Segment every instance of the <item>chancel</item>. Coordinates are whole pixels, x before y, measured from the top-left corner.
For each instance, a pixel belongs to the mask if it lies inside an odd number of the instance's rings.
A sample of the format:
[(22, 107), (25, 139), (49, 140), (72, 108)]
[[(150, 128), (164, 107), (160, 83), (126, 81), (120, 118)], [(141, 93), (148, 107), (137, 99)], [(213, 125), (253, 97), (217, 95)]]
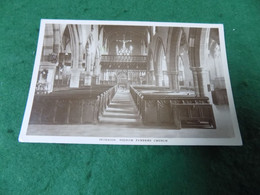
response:
[(218, 28), (171, 27), (158, 26), (101, 25), (66, 24), (46, 24), (39, 70), (32, 110), (29, 124), (34, 125), (48, 124), (53, 125), (76, 124), (93, 125), (106, 127), (106, 125), (141, 128), (152, 128), (181, 129), (185, 128), (202, 129), (215, 129), (219, 127), (217, 111), (228, 111), (228, 101), (221, 54)]

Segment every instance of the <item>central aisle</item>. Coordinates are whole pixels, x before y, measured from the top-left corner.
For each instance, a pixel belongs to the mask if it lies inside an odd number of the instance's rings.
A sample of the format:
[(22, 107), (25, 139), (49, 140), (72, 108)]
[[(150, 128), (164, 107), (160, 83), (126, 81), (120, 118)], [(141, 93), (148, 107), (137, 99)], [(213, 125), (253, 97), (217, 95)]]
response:
[(142, 125), (141, 119), (139, 115), (138, 116), (138, 111), (135, 106), (134, 102), (132, 99), (130, 92), (125, 90), (118, 90), (111, 102), (108, 106), (105, 111), (101, 117), (99, 117), (99, 122), (100, 124), (119, 125), (123, 125), (138, 126)]

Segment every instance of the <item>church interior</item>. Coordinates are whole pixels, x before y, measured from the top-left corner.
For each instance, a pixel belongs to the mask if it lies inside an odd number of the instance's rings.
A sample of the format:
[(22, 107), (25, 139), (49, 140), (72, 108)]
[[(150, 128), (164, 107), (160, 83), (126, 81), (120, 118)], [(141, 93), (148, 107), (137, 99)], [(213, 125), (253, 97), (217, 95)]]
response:
[(37, 135), (43, 134), (54, 135), (112, 136), (174, 136), (190, 137), (198, 134), (202, 137), (218, 137), (233, 136), (232, 131), (226, 131), (232, 128), (227, 91), (225, 82), (218, 28), (205, 28), (158, 26), (104, 25), (64, 24), (46, 24), (44, 34), (40, 63), (33, 104), (29, 123), (28, 134)]

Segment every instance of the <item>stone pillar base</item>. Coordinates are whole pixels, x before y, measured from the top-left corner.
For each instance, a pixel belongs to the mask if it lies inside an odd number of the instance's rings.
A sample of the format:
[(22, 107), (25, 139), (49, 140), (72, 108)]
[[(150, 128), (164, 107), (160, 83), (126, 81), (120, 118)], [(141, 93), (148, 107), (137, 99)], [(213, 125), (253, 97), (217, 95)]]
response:
[(92, 82), (92, 76), (90, 75), (86, 75), (84, 79), (84, 86), (91, 86)]
[(93, 81), (94, 79), (94, 84), (97, 85), (101, 84), (100, 83), (100, 81), (99, 76), (94, 76)]
[(158, 74), (154, 77), (156, 77), (155, 81), (156, 79), (156, 86), (162, 86), (163, 85), (162, 81), (163, 79), (163, 75), (162, 74)]
[(70, 88), (79, 88), (80, 74), (80, 70), (78, 69), (71, 69), (71, 73), (70, 84)]
[(210, 84), (209, 80), (208, 73), (203, 67), (191, 67), (192, 72), (193, 74), (194, 84), (195, 94), (200, 97), (210, 97), (210, 94), (208, 90), (208, 84)]
[(179, 80), (178, 78), (179, 72), (177, 71), (170, 71), (169, 73), (168, 71), (169, 85), (170, 90), (173, 90), (175, 92), (180, 92)]

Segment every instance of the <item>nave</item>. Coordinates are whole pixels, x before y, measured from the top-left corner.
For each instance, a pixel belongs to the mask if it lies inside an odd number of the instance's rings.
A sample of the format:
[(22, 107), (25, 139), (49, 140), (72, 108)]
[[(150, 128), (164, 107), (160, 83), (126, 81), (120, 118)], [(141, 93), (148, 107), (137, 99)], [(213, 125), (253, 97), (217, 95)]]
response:
[(56, 135), (68, 135), (105, 136), (140, 136), (144, 134), (149, 137), (158, 134), (158, 136), (184, 136), (188, 137), (193, 135), (210, 137), (229, 135), (225, 128), (229, 129), (229, 123), (220, 122), (223, 115), (230, 120), (230, 116), (220, 48), (219, 34), (218, 29), (209, 28), (147, 26), (85, 25), (77, 24), (46, 24), (42, 49), (42, 53), (29, 125), (29, 134), (36, 135), (44, 133)]

